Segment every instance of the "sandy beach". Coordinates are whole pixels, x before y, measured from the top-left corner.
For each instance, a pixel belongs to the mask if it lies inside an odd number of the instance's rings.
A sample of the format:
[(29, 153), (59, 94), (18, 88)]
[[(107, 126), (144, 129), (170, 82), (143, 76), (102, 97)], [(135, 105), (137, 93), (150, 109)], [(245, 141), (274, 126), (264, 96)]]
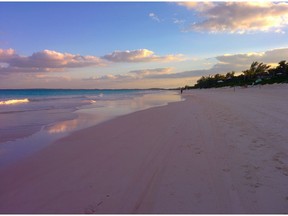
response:
[(166, 106), (157, 107), (122, 116), (89, 128), (75, 132), (55, 142), (39, 152), (0, 171), (0, 213), (166, 213), (288, 213), (288, 93), (288, 84), (280, 84), (246, 88), (231, 88), (183, 91), (184, 101), (171, 103)]

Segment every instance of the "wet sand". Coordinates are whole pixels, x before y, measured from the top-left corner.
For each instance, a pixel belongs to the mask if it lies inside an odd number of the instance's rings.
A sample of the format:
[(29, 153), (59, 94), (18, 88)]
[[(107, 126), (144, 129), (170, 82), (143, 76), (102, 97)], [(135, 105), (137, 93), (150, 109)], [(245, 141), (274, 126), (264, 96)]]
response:
[(90, 128), (75, 132), (69, 136), (61, 139), (28, 158), (0, 171), (0, 213), (7, 213), (204, 213), (288, 213), (288, 147), (287, 143), (288, 137), (288, 85), (267, 85), (260, 88), (256, 87), (244, 89), (238, 87), (234, 93), (234, 88), (184, 91), (185, 101), (172, 103), (166, 106), (153, 108), (119, 117)]

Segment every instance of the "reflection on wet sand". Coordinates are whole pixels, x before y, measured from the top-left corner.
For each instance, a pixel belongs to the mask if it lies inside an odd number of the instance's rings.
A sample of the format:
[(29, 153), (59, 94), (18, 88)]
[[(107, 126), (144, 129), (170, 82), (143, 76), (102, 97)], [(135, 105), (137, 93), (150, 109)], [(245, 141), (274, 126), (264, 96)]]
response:
[(133, 99), (105, 101), (100, 101), (96, 104), (88, 105), (84, 107), (75, 112), (79, 115), (76, 119), (59, 122), (52, 125), (46, 126), (45, 129), (49, 134), (64, 133), (70, 132), (87, 127), (95, 125), (118, 116), (145, 109), (152, 107), (164, 105), (170, 102), (180, 101), (182, 97), (177, 94), (173, 94), (169, 93), (148, 94), (133, 98)]
[(77, 128), (78, 124), (79, 124), (79, 120), (77, 119), (73, 119), (75, 120), (69, 120), (58, 123), (55, 123), (57, 124), (50, 126), (48, 126), (44, 129), (48, 130), (46, 131), (51, 134), (56, 133), (61, 133), (73, 130), (73, 129)]
[(92, 126), (109, 119), (109, 116), (103, 115), (99, 115), (102, 113), (94, 113), (94, 114), (82, 112), (82, 110), (79, 110), (77, 119), (63, 121), (55, 123), (51, 125), (44, 127), (44, 131), (51, 135), (54, 134), (62, 134), (64, 135), (77, 130), (86, 128)]
[(62, 133), (72, 132), (72, 131), (95, 125), (118, 116), (128, 114), (132, 112), (166, 104), (170, 102), (180, 101), (182, 97), (177, 94), (173, 94), (169, 93), (165, 94), (161, 93), (162, 94), (149, 94), (138, 97), (132, 99), (128, 99), (105, 101), (100, 101), (96, 103), (88, 105), (75, 112), (79, 115), (76, 119), (59, 122), (48, 126), (44, 128), (49, 134)]

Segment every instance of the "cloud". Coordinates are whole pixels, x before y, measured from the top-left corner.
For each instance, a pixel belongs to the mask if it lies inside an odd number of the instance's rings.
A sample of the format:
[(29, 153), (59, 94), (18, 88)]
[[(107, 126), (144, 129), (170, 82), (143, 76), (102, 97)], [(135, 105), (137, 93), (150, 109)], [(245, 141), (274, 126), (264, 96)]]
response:
[(15, 50), (11, 49), (7, 49), (7, 50), (0, 49), (0, 62), (3, 62), (8, 60), (16, 56), (16, 54)]
[(111, 74), (106, 74), (108, 75), (98, 76), (94, 76), (86, 78), (81, 79), (84, 81), (110, 81), (117, 82), (127, 80), (132, 80), (136, 78), (132, 75), (128, 74), (119, 74), (115, 75)]
[(82, 80), (87, 81), (96, 81), (111, 80), (118, 80), (122, 79), (120, 80), (127, 78), (131, 77), (130, 76), (124, 75), (118, 75), (106, 74), (108, 75), (99, 76), (95, 76), (87, 78), (83, 78)]
[(114, 51), (113, 53), (103, 56), (102, 58), (109, 61), (116, 62), (165, 62), (176, 61), (180, 61), (184, 60), (183, 55), (180, 54), (176, 55), (172, 55), (160, 56), (154, 55), (154, 52), (147, 49), (137, 49), (139, 50), (125, 51)]
[(167, 74), (171, 74), (173, 69), (174, 68), (158, 68), (156, 69), (148, 69), (138, 70), (130, 71), (129, 74), (135, 77), (140, 78), (153, 78), (155, 76)]
[(182, 24), (186, 22), (186, 20), (182, 19), (174, 18), (172, 19), (174, 24)]
[(275, 2), (256, 1), (254, 2), (187, 2), (177, 3), (180, 5), (197, 12), (199, 16), (203, 20), (193, 23), (187, 30), (193, 31), (217, 33), (221, 32), (234, 33), (246, 33), (259, 31), (266, 32), (270, 31), (284, 33), (283, 28), (288, 27), (288, 3), (282, 2), (275, 3)]
[(149, 13), (149, 17), (153, 20), (158, 22), (162, 22), (161, 21), (158, 16), (154, 13)]
[(110, 74), (102, 76), (96, 77), (91, 77), (83, 79), (84, 80), (88, 81), (95, 80), (93, 81), (108, 80), (120, 81), (127, 80), (131, 80), (148, 79), (156, 77), (160, 75), (168, 74), (172, 73), (173, 69), (174, 68), (155, 68), (157, 69), (152, 69), (134, 70), (129, 72), (125, 74), (121, 74), (115, 75)]
[(216, 59), (220, 62), (233, 66), (233, 65), (237, 65), (246, 66), (244, 67), (250, 66), (253, 61), (263, 62), (267, 64), (276, 64), (282, 60), (286, 60), (286, 59), (288, 55), (288, 48), (278, 48), (280, 49), (267, 50), (269, 51), (261, 52), (257, 52), (242, 54), (228, 54), (220, 56), (217, 56)]
[[(158, 75), (153, 76), (154, 79), (170, 79), (187, 78), (199, 77), (201, 76), (210, 75), (223, 72), (224, 71), (220, 69), (220, 70), (214, 67), (213, 67), (209, 69), (202, 69), (196, 70), (186, 71), (175, 73), (166, 74)], [(231, 71), (233, 70), (229, 70), (227, 71)]]
[(50, 50), (45, 50), (38, 52), (33, 53), (31, 56), (21, 56), (16, 53), (15, 50), (11, 49), (6, 50), (0, 49), (0, 63), (6, 67), (0, 67), (0, 72), (43, 72), (56, 71), (54, 70), (60, 71), (66, 68), (75, 68), (91, 66), (104, 66), (104, 61), (98, 57), (92, 56), (84, 56), (67, 53), (62, 53)]
[(46, 74), (38, 74), (31, 76), (30, 74), (30, 76), (35, 79), (40, 80), (44, 80), (46, 82), (61, 81), (68, 81), (72, 80), (72, 78), (68, 76), (50, 76)]

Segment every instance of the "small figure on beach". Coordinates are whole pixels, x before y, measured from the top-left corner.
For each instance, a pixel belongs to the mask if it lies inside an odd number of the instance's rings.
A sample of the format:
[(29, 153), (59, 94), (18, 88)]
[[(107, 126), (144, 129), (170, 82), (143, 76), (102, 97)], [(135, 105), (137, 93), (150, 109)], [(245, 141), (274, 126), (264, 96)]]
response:
[(183, 88), (180, 88), (181, 94), (183, 93)]

